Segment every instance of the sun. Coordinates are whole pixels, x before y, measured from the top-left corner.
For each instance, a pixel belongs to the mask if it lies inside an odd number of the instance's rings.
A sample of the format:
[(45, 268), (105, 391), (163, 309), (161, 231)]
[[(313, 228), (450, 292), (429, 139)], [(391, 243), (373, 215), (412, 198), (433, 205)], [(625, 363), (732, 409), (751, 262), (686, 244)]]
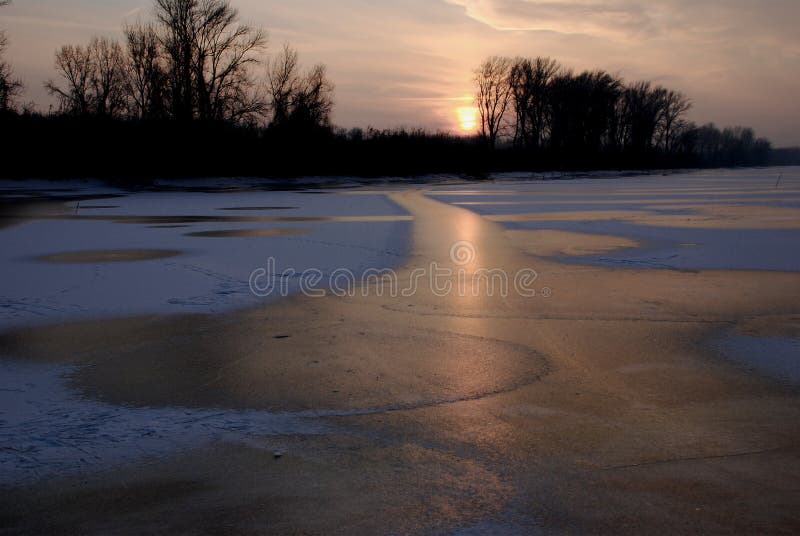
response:
[(477, 127), (477, 123), (478, 109), (474, 107), (460, 107), (455, 109), (455, 113), (457, 118), (460, 129), (464, 132), (474, 132)]

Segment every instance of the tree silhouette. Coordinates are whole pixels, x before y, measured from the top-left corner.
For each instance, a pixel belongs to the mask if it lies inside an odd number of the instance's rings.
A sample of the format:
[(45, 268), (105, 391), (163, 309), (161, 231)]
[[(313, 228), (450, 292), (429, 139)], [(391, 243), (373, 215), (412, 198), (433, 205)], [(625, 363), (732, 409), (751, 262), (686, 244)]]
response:
[(281, 51), (268, 65), (267, 79), (270, 96), (269, 108), (272, 113), (271, 126), (296, 129), (312, 129), (329, 126), (333, 105), (334, 84), (327, 78), (327, 71), (324, 65), (317, 65), (304, 75), (300, 75), (299, 57), (296, 51), (286, 44)]
[(94, 38), (87, 47), (67, 45), (56, 51), (56, 65), (62, 83), (51, 81), (46, 84), (48, 91), (59, 98), (61, 111), (70, 115), (112, 117), (125, 115), (142, 120), (167, 116), (180, 120), (199, 120), (254, 124), (265, 110), (265, 101), (259, 94), (251, 70), (258, 62), (257, 53), (265, 46), (266, 40), (263, 31), (238, 23), (238, 13), (227, 0), (155, 0), (156, 23), (131, 25), (124, 29), (126, 47), (106, 38)]
[(194, 29), (197, 7), (197, 0), (156, 0), (156, 16), (161, 32), (160, 39), (165, 52), (168, 67), (170, 90), (170, 110), (173, 117), (180, 120), (191, 120), (194, 116), (194, 93), (193, 89), (194, 55)]
[(318, 64), (313, 67), (302, 80), (294, 99), (292, 114), (295, 121), (312, 127), (327, 127), (330, 123), (330, 118), (333, 108), (333, 97), (334, 86), (327, 76), (327, 70), (324, 65)]
[(538, 150), (543, 142), (547, 126), (548, 94), (551, 80), (559, 70), (558, 62), (549, 58), (538, 57), (532, 60), (525, 58), (517, 58), (514, 62), (509, 79), (516, 122), (514, 132), (514, 141), (517, 146)]
[(89, 43), (88, 50), (92, 67), (91, 83), (93, 88), (95, 113), (101, 117), (117, 117), (126, 110), (125, 75), (125, 56), (122, 48), (118, 42), (105, 38), (95, 38)]
[(126, 26), (124, 30), (127, 48), (126, 77), (126, 87), (129, 97), (130, 114), (134, 117), (140, 119), (158, 118), (164, 116), (167, 81), (167, 76), (161, 52), (159, 37), (154, 27), (150, 24), (139, 24), (131, 26)]
[(59, 98), (61, 111), (74, 115), (89, 115), (92, 108), (91, 82), (92, 72), (91, 58), (87, 51), (81, 46), (64, 45), (56, 52), (55, 61), (56, 67), (67, 86), (62, 88), (52, 81), (46, 82), (45, 87), (50, 93)]
[(549, 146), (558, 153), (565, 154), (573, 152), (575, 157), (582, 158), (599, 154), (601, 150), (611, 144), (615, 113), (623, 82), (604, 71), (586, 71), (577, 75), (570, 72), (565, 72), (553, 78), (550, 87), (550, 133)]
[(278, 125), (285, 123), (290, 116), (293, 99), (299, 85), (298, 74), (299, 57), (297, 52), (286, 43), (280, 53), (269, 62), (267, 70), (267, 81), (269, 89), (270, 99), (269, 105), (272, 115), (271, 124)]
[(504, 126), (503, 121), (511, 99), (511, 86), (510, 81), (513, 62), (510, 58), (494, 56), (485, 60), (475, 72), (474, 78), (477, 88), (476, 103), (478, 107), (481, 124), (481, 136), (490, 148), (495, 148), (497, 140)]
[(94, 37), (87, 47), (65, 45), (56, 54), (56, 66), (64, 83), (63, 87), (58, 85), (54, 81), (50, 81), (45, 85), (48, 91), (59, 98), (61, 110), (67, 114), (82, 116), (117, 117), (125, 112), (127, 103), (125, 55), (119, 43), (110, 39)]
[(662, 105), (661, 120), (658, 127), (658, 145), (665, 153), (669, 154), (674, 153), (681, 136), (685, 131), (688, 125), (683, 119), (684, 115), (692, 108), (692, 103), (686, 96), (679, 92), (671, 90), (666, 90), (662, 97)]
[(250, 67), (258, 63), (256, 55), (266, 45), (266, 37), (261, 30), (238, 23), (239, 15), (227, 0), (156, 0), (156, 17), (159, 24), (160, 38), (165, 53), (171, 98), (170, 103), (172, 115), (178, 119), (194, 119), (239, 121), (248, 119), (263, 111), (264, 103), (257, 97)]
[[(4, 57), (8, 43), (8, 40), (4, 32), (0, 31), (0, 113), (4, 113), (13, 110), (15, 100), (21, 93), (24, 86), (19, 79), (14, 78), (13, 71), (9, 63), (5, 61)], [(0, 0), (0, 7), (9, 5), (10, 0)]]
[(626, 88), (623, 94), (623, 122), (627, 127), (626, 131), (625, 144), (629, 150), (636, 154), (646, 154), (654, 147), (656, 134), (663, 116), (663, 109), (667, 90), (659, 86), (654, 88), (650, 82), (642, 81), (634, 84)]
[(710, 142), (716, 134), (705, 128), (699, 129), (685, 119), (692, 102), (681, 92), (654, 85), (646, 81), (627, 84), (620, 78), (601, 70), (587, 71), (577, 74), (561, 68), (555, 60), (539, 57), (510, 59), (491, 56), (476, 71), (476, 98), (481, 114), (481, 136), (489, 147), (494, 148), (499, 137), (504, 134), (506, 110), (513, 111), (513, 147), (516, 152), (556, 162), (605, 162), (622, 158), (635, 165), (657, 159), (680, 158), (687, 162), (701, 154), (704, 161), (734, 161), (719, 147), (735, 147), (728, 151), (739, 155), (748, 154), (755, 160), (764, 161), (770, 149), (760, 142), (748, 143), (746, 132), (736, 131), (727, 137), (737, 142)]
[(752, 129), (743, 127), (729, 127), (721, 130), (712, 123), (698, 127), (690, 125), (686, 128), (681, 140), (684, 149), (697, 156), (699, 165), (716, 166), (762, 165), (768, 162), (772, 150), (770, 142), (763, 138), (756, 138)]

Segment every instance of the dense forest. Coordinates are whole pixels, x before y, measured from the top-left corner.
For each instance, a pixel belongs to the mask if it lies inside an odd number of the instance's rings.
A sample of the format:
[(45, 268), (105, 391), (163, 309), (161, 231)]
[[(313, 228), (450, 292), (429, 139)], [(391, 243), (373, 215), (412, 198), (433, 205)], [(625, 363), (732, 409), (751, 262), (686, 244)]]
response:
[(260, 60), (267, 44), (264, 31), (241, 23), (236, 9), (226, 0), (155, 0), (152, 21), (126, 26), (122, 42), (95, 36), (87, 44), (65, 45), (54, 53), (55, 77), (45, 85), (58, 104), (46, 114), (20, 102), (24, 86), (4, 56), (7, 38), (0, 33), (0, 143), (5, 150), (0, 174), (7, 176), (114, 176), (118, 177), (189, 176), (404, 175), (448, 172), (479, 175), (491, 171), (764, 165), (774, 156), (769, 142), (746, 127), (718, 128), (712, 124), (698, 126), (685, 119), (692, 102), (682, 93), (647, 82), (630, 83), (603, 70), (575, 73), (549, 58), (488, 58), (474, 73), (480, 132), (472, 137), (415, 130), (342, 129), (331, 124), (335, 88), (323, 64), (303, 70), (297, 52), (288, 44), (266, 62)]

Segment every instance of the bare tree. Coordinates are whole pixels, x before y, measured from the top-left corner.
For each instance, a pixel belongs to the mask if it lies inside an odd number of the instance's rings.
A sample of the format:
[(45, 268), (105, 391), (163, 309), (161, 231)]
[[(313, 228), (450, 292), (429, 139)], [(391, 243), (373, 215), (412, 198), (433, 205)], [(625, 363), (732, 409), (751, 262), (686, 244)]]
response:
[(490, 148), (494, 148), (499, 135), (503, 126), (503, 120), (511, 99), (511, 85), (509, 81), (513, 62), (510, 58), (494, 56), (487, 59), (475, 72), (475, 82), (477, 87), (476, 102), (478, 106), (481, 123), (481, 135), (488, 144)]
[(558, 62), (549, 58), (538, 57), (532, 60), (525, 58), (516, 59), (510, 73), (509, 81), (516, 120), (515, 127), (514, 140), (517, 145), (538, 149), (543, 141), (546, 128), (549, 84), (560, 68)]
[(293, 115), (313, 126), (328, 126), (330, 122), (330, 117), (333, 107), (333, 97), (334, 85), (327, 77), (327, 69), (325, 65), (319, 64), (311, 69), (304, 78), (293, 103)]
[(93, 105), (93, 96), (91, 92), (92, 66), (89, 51), (80, 46), (64, 45), (56, 52), (55, 61), (56, 68), (65, 82), (65, 87), (60, 87), (52, 80), (45, 84), (46, 89), (60, 100), (60, 108), (62, 112), (78, 115), (89, 115)]
[(509, 82), (515, 115), (514, 144), (518, 146), (525, 146), (530, 136), (529, 118), (533, 100), (534, 98), (531, 81), (533, 78), (533, 66), (531, 60), (526, 58), (517, 58), (514, 62), (509, 77)]
[(165, 51), (170, 89), (170, 105), (172, 116), (177, 119), (184, 120), (191, 120), (194, 116), (193, 67), (195, 22), (197, 7), (197, 0), (155, 0), (156, 18), (159, 24), (160, 39)]
[(286, 44), (280, 54), (269, 63), (267, 77), (270, 99), (269, 107), (272, 112), (272, 125), (279, 126), (290, 122), (296, 126), (313, 127), (327, 127), (330, 123), (330, 118), (333, 108), (333, 96), (334, 86), (327, 76), (327, 68), (321, 64), (315, 65), (306, 75), (300, 75), (298, 53)]
[(56, 67), (65, 83), (63, 88), (50, 81), (44, 85), (48, 91), (59, 98), (62, 111), (77, 115), (92, 115), (112, 117), (118, 116), (124, 112), (126, 103), (125, 80), (125, 56), (119, 43), (106, 38), (94, 37), (87, 47), (66, 45), (56, 52)]
[(121, 114), (126, 108), (125, 75), (125, 56), (119, 43), (104, 37), (92, 39), (87, 49), (89, 56), (91, 68), (91, 75), (90, 79), (93, 92), (94, 108), (93, 113), (99, 116), (106, 116), (115, 117)]
[(124, 31), (126, 39), (127, 50), (126, 73), (126, 89), (129, 97), (131, 114), (138, 119), (146, 119), (160, 116), (164, 107), (164, 95), (166, 80), (166, 73), (162, 64), (162, 57), (159, 39), (154, 26), (138, 24), (133, 26), (127, 26)]
[(266, 36), (262, 30), (238, 23), (238, 11), (232, 7), (227, 0), (203, 0), (200, 5), (200, 22), (196, 35), (197, 47), (196, 72), (200, 118), (209, 119), (235, 119), (258, 112), (259, 103), (250, 98), (254, 85), (250, 70), (259, 61), (255, 55), (266, 46)]
[(657, 141), (656, 136), (662, 119), (664, 102), (667, 90), (659, 86), (655, 87), (649, 82), (643, 81), (627, 86), (624, 90), (620, 107), (621, 122), (623, 131), (622, 140), (624, 145), (635, 152), (642, 154), (652, 149)]
[(619, 79), (604, 71), (587, 71), (577, 74), (567, 71), (553, 78), (549, 88), (549, 146), (563, 155), (568, 154), (575, 158), (594, 158), (605, 148), (612, 144), (613, 121), (622, 89), (622, 83)]
[(21, 93), (24, 86), (21, 81), (15, 78), (10, 64), (3, 59), (7, 43), (7, 39), (4, 34), (0, 33), (0, 112), (6, 112), (14, 109), (14, 101)]
[(291, 105), (299, 83), (298, 70), (299, 66), (298, 53), (286, 43), (281, 52), (269, 62), (267, 70), (267, 81), (270, 99), (270, 109), (272, 113), (272, 124), (281, 124), (288, 120), (291, 112)]
[(684, 118), (686, 113), (691, 109), (692, 103), (686, 96), (679, 92), (671, 90), (665, 90), (662, 94), (662, 106), (660, 123), (658, 129), (658, 144), (664, 152), (668, 154), (673, 152), (677, 143), (685, 129), (687, 124)]
[[(4, 32), (0, 32), (0, 112), (6, 112), (13, 109), (15, 100), (21, 93), (24, 86), (19, 79), (14, 78), (13, 71), (9, 63), (4, 60), (4, 57), (8, 42), (7, 38)], [(0, 7), (8, 5), (11, 0), (0, 0)]]
[(166, 54), (171, 91), (172, 112), (175, 117), (185, 119), (193, 118), (238, 121), (261, 111), (263, 104), (257, 97), (251, 70), (258, 62), (257, 54), (267, 44), (263, 31), (238, 23), (239, 16), (228, 0), (156, 0), (156, 16), (160, 26), (161, 41)]

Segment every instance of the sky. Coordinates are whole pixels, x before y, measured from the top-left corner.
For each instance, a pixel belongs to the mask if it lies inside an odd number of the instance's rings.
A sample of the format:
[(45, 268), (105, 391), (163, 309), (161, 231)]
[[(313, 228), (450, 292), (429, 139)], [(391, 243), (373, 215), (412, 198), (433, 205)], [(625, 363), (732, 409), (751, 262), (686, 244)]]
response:
[[(549, 56), (576, 70), (601, 68), (632, 81), (646, 79), (685, 92), (695, 104), (689, 118), (701, 123), (751, 126), (778, 146), (800, 145), (800, 35), (800, 0), (431, 0), (231, 0), (245, 22), (264, 28), (269, 36), (269, 55), (288, 41), (299, 50), (303, 64), (325, 63), (336, 86), (335, 124), (347, 127), (423, 127), (458, 132), (470, 115), (463, 109), (472, 106), (472, 71), (487, 55)], [(55, 77), (52, 54), (62, 44), (87, 42), (92, 35), (121, 36), (122, 23), (148, 19), (152, 13), (152, 0), (14, 0), (11, 6), (0, 9), (0, 25), (11, 41), (8, 58), (27, 86), (26, 98), (45, 110), (52, 101), (42, 87), (45, 80)]]

